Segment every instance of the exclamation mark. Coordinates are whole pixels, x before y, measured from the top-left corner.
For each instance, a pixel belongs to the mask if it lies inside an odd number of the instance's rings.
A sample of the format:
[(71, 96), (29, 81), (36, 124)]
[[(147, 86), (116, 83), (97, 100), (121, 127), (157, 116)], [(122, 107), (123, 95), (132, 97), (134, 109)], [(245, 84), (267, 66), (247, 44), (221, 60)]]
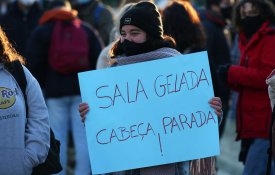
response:
[(158, 132), (158, 137), (160, 148), (161, 154), (163, 157), (162, 148), (161, 139), (160, 138), (160, 134)]

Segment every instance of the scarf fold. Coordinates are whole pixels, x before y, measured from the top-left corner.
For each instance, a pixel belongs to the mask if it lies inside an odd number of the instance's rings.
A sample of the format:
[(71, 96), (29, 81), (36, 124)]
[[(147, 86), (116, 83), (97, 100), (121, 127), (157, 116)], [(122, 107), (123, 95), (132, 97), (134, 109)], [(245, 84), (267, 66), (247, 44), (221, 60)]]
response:
[(170, 48), (165, 47), (149, 52), (140, 54), (131, 56), (122, 56), (117, 58), (116, 60), (117, 66), (125, 65), (130, 64), (142, 62), (154, 60), (164, 58), (171, 57), (175, 56), (180, 55), (180, 51), (179, 53), (177, 50)]

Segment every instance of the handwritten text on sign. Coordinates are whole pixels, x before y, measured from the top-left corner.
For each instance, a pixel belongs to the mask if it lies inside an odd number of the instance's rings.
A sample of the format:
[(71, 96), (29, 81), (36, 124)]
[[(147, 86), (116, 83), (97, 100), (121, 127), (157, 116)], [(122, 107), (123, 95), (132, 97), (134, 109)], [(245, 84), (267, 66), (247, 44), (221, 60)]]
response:
[(94, 173), (105, 173), (137, 168), (152, 166), (212, 156), (219, 154), (218, 133), (218, 124), (216, 116), (213, 110), (207, 102), (213, 97), (212, 83), (206, 51), (193, 54), (185, 55), (169, 58), (101, 70), (80, 73), (79, 77), (82, 99), (89, 104), (90, 108), (86, 121), (86, 129), (91, 165)]

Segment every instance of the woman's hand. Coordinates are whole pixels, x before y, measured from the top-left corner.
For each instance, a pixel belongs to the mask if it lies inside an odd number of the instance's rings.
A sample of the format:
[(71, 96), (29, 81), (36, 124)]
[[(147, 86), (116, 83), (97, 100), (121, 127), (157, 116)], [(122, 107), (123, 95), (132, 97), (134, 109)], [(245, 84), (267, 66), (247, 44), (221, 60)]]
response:
[(80, 103), (79, 105), (79, 109), (78, 110), (80, 114), (82, 122), (84, 123), (86, 116), (86, 115), (89, 111), (89, 107), (87, 103)]
[(218, 117), (222, 117), (223, 114), (222, 109), (222, 103), (220, 98), (218, 97), (213, 97), (209, 102), (210, 106), (215, 109), (215, 113), (216, 113)]

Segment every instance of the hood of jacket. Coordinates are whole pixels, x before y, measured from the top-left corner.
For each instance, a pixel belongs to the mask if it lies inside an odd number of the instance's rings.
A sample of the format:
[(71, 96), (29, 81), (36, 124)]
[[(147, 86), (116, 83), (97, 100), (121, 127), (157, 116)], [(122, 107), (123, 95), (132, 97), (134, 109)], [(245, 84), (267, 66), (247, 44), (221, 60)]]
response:
[(41, 25), (44, 24), (49, 21), (54, 20), (72, 20), (76, 18), (78, 13), (76, 10), (70, 10), (59, 8), (58, 9), (54, 9), (45, 11), (43, 15), (41, 17), (39, 21), (40, 26)]

